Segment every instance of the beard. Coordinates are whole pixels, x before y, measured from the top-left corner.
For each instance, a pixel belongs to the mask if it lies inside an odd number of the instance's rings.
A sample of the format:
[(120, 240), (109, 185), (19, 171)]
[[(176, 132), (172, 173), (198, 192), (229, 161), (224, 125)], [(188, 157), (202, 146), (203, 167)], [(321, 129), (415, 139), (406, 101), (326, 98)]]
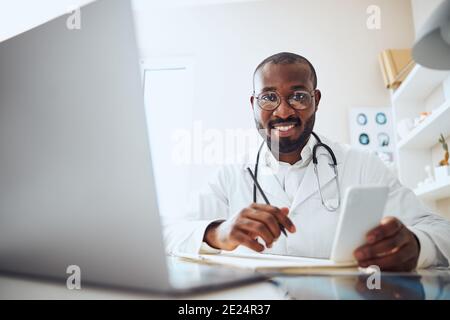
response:
[(292, 122), (298, 123), (296, 125), (300, 127), (302, 125), (302, 121), (297, 117), (290, 117), (286, 119), (278, 119), (269, 121), (266, 127), (259, 121), (255, 118), (255, 122), (258, 130), (268, 146), (272, 153), (287, 154), (292, 153), (296, 151), (300, 151), (306, 145), (313, 130), (315, 122), (315, 113), (313, 113), (310, 118), (308, 118), (304, 124), (304, 128), (299, 137), (295, 139), (291, 137), (280, 137), (275, 140), (272, 140), (271, 134), (267, 134), (267, 130), (272, 127), (275, 123)]

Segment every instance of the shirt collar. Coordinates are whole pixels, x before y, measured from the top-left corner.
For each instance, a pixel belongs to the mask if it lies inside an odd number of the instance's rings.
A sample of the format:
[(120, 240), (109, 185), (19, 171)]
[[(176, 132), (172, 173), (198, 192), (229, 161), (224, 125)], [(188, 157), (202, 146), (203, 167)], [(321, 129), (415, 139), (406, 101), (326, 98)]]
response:
[(312, 159), (312, 151), (317, 142), (316, 138), (311, 134), (309, 140), (305, 146), (302, 150), (301, 155), (301, 159), (292, 165), (288, 163), (279, 161), (275, 158), (265, 143), (262, 151), (265, 159), (265, 164), (273, 170), (278, 171), (280, 167), (295, 168), (302, 168), (308, 166)]

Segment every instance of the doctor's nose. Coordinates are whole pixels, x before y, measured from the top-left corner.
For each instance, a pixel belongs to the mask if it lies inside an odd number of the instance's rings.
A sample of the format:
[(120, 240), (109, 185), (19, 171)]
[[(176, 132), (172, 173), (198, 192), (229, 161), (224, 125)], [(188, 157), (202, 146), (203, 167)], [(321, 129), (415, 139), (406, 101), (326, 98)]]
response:
[(289, 104), (286, 100), (287, 99), (280, 99), (282, 100), (280, 104), (277, 109), (273, 112), (273, 116), (283, 119), (286, 119), (290, 117), (290, 116), (294, 116), (296, 115), (295, 111)]

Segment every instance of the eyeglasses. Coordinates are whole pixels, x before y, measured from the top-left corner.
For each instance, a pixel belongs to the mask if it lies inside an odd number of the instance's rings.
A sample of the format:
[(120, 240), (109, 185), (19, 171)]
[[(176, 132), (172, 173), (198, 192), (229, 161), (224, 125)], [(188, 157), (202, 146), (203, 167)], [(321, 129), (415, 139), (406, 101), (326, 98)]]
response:
[[(314, 95), (317, 90), (309, 91), (294, 91), (286, 100), (290, 106), (296, 110), (304, 110), (309, 108), (312, 106)], [(268, 91), (260, 93), (259, 95), (252, 94), (257, 101), (260, 108), (267, 111), (274, 111), (280, 106), (282, 99), (279, 94), (275, 91)]]

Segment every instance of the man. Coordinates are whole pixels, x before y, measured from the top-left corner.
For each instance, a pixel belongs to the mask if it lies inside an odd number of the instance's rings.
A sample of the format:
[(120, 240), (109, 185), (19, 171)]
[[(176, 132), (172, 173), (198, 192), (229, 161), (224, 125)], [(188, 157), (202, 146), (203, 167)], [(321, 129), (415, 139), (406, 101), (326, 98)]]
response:
[[(206, 193), (200, 195), (196, 208), (189, 213), (184, 221), (168, 225), (164, 233), (169, 251), (181, 251), (195, 253), (202, 251), (233, 250), (242, 245), (258, 252), (324, 258), (329, 258), (339, 214), (328, 210), (322, 203), (312, 163), (312, 149), (318, 141), (312, 133), (322, 93), (317, 88), (317, 77), (314, 67), (306, 58), (292, 53), (279, 53), (265, 59), (256, 69), (254, 75), (254, 93), (250, 99), (257, 127), (265, 141), (260, 150), (258, 180), (271, 205), (264, 204), (260, 194), (254, 199), (254, 185), (247, 168), (255, 170), (256, 152), (252, 153), (240, 164), (224, 166), (210, 184)], [(358, 150), (318, 137), (332, 149), (336, 157), (339, 181), (328, 165), (329, 161), (324, 150), (320, 149), (318, 170), (323, 198), (336, 202), (338, 181), (341, 191), (352, 185), (379, 184), (388, 186), (390, 190), (384, 218), (377, 227), (367, 233), (366, 243), (353, 253), (360, 267), (378, 265), (382, 270), (405, 271), (437, 265), (448, 266), (450, 258), (450, 222), (427, 212), (412, 191), (402, 186), (376, 155)], [(287, 237), (282, 233), (282, 229), (289, 231)]]

